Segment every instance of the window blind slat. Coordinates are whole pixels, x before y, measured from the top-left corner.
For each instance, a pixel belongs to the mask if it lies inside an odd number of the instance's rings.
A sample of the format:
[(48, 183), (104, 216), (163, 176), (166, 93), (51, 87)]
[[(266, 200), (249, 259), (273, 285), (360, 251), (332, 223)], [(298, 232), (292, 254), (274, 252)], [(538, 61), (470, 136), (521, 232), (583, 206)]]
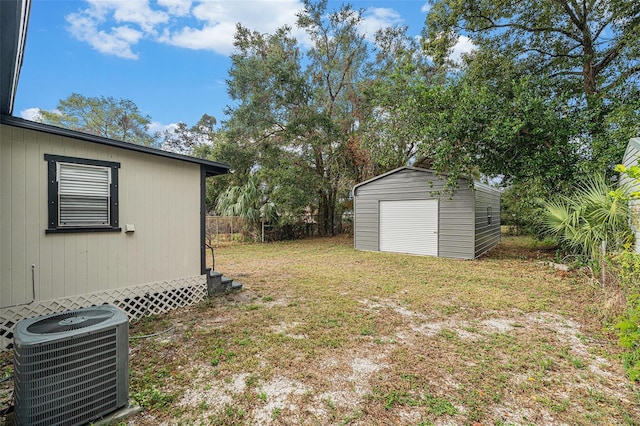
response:
[(95, 166), (64, 163), (59, 163), (58, 176), (59, 212), (59, 220), (60, 226), (80, 226), (110, 225), (109, 210), (110, 182), (110, 168)]

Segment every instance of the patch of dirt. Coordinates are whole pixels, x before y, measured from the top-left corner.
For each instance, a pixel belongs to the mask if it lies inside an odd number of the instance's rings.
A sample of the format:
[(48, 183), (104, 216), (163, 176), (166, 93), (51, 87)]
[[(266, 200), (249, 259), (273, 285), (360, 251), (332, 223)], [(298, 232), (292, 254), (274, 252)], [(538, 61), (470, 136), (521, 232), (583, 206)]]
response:
[[(226, 265), (230, 273), (245, 274), (243, 291), (208, 300), (199, 306), (180, 309), (159, 317), (158, 328), (145, 327), (143, 334), (164, 331), (132, 344), (130, 363), (138, 390), (150, 380), (161, 394), (174, 396), (170, 407), (148, 409), (126, 422), (131, 425), (147, 426), (165, 424), (272, 425), (414, 425), (418, 424), (451, 425), (531, 424), (552, 425), (630, 424), (640, 418), (640, 388), (626, 379), (612, 339), (602, 335), (601, 325), (583, 312), (581, 301), (588, 297), (555, 271), (524, 259), (545, 259), (546, 249), (512, 252), (507, 249), (494, 250), (491, 258), (469, 263), (396, 256), (383, 257), (361, 252), (340, 264), (346, 250), (326, 260), (326, 243), (298, 242), (278, 248), (290, 250), (289, 254), (260, 259), (249, 248), (244, 259)], [(388, 275), (398, 278), (432, 267), (401, 283), (368, 274), (390, 266), (380, 260), (408, 265)], [(478, 295), (508, 294), (485, 306)], [(476, 275), (460, 277), (457, 268), (478, 269)], [(514, 276), (500, 276), (506, 268), (498, 260), (507, 259)], [(449, 291), (444, 283), (463, 281), (460, 288)], [(332, 274), (337, 270), (347, 277), (343, 283)], [(558, 302), (558, 293), (571, 303)], [(432, 279), (439, 284), (426, 289)], [(412, 298), (421, 291), (421, 299)]]
[[(458, 319), (453, 315), (447, 319), (440, 319), (441, 314), (412, 311), (392, 300), (359, 300), (365, 311), (394, 312), (401, 320), (402, 326), (396, 329), (394, 336), (379, 336), (378, 340), (384, 344), (362, 344), (362, 349), (351, 353), (337, 352), (311, 362), (305, 374), (278, 374), (265, 381), (259, 380), (253, 393), (264, 394), (264, 401), (257, 401), (247, 414), (247, 424), (295, 424), (310, 419), (325, 424), (335, 424), (336, 412), (348, 417), (351, 412), (355, 418), (365, 408), (379, 377), (386, 377), (389, 373), (391, 353), (398, 348), (422, 346), (425, 339), (438, 339), (438, 334), (447, 330), (463, 340), (481, 341), (495, 334), (544, 334), (551, 341), (563, 342), (568, 357), (575, 357), (574, 362), (581, 363), (578, 376), (567, 376), (568, 372), (551, 369), (538, 377), (514, 374), (506, 383), (511, 390), (492, 408), (491, 417), (512, 424), (561, 424), (553, 414), (555, 410), (564, 410), (574, 395), (596, 392), (607, 398), (633, 404), (629, 399), (629, 384), (622, 375), (619, 365), (595, 353), (582, 333), (582, 327), (577, 321), (558, 314), (546, 312), (527, 313), (518, 311), (485, 313), (491, 317), (476, 320)], [(230, 379), (222, 380), (212, 375), (210, 365), (193, 366), (192, 381), (177, 405), (193, 412), (200, 411), (195, 419), (205, 419), (220, 414), (221, 407), (232, 404), (235, 398), (248, 391), (246, 382), (251, 373), (247, 371), (233, 375)], [(220, 328), (231, 327), (242, 310), (225, 308), (242, 302), (255, 303), (257, 299), (249, 294), (228, 296), (215, 317), (198, 316), (197, 328)], [(426, 413), (424, 407), (398, 407), (394, 416), (402, 424), (416, 424), (423, 420)], [(298, 321), (274, 323), (269, 332), (303, 340), (309, 336), (290, 332), (303, 324)], [(430, 384), (435, 389), (459, 389), (460, 383), (452, 376)], [(433, 421), (436, 425), (457, 424), (461, 418), (444, 416)], [(523, 392), (518, 389), (538, 388), (528, 400), (522, 400)], [(549, 393), (544, 383), (563, 383)], [(145, 416), (139, 416), (134, 424), (149, 424)], [(551, 411), (540, 410), (540, 401), (551, 407)], [(465, 406), (458, 404), (456, 409), (460, 415), (466, 411)], [(597, 377), (596, 381), (579, 378), (586, 374)], [(178, 330), (186, 329), (179, 324), (183, 316), (175, 318)], [(193, 307), (188, 310), (190, 318), (197, 313)], [(265, 366), (269, 362), (262, 360), (261, 365)], [(308, 380), (299, 380), (306, 375)]]

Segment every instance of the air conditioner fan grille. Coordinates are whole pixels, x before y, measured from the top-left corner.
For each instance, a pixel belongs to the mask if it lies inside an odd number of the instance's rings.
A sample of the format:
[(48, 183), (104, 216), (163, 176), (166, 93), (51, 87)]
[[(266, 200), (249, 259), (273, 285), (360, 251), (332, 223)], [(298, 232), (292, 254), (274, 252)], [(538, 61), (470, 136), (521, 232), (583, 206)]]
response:
[(76, 330), (102, 323), (113, 316), (112, 312), (100, 310), (83, 310), (82, 312), (78, 311), (72, 311), (46, 317), (28, 326), (27, 331), (31, 333), (38, 334), (62, 333), (70, 331)]

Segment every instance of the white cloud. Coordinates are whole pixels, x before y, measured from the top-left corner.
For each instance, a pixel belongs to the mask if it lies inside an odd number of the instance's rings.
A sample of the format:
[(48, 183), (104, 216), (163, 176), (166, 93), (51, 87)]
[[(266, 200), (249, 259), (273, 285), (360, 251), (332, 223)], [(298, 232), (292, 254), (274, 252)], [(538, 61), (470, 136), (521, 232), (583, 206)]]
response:
[(148, 126), (148, 133), (150, 134), (161, 133), (167, 130), (173, 131), (174, 130), (178, 127), (177, 123), (164, 124), (156, 121), (152, 121)]
[[(86, 7), (66, 17), (70, 25), (68, 31), (79, 40), (86, 42), (95, 49), (103, 53), (129, 59), (138, 59), (138, 54), (133, 51), (133, 47), (143, 38), (180, 47), (211, 50), (224, 55), (230, 54), (233, 49), (233, 36), (238, 22), (250, 29), (265, 33), (271, 33), (283, 25), (295, 26), (296, 14), (303, 6), (300, 0), (263, 0), (241, 1), (217, 0), (158, 0), (154, 3), (144, 0), (86, 0)], [(306, 37), (305, 33), (294, 30), (294, 34), (303, 42)]]
[(165, 7), (170, 15), (179, 17), (188, 15), (190, 13), (192, 1), (190, 0), (158, 0), (158, 5)]
[(180, 31), (173, 34), (167, 34), (162, 40), (170, 44), (181, 47), (197, 50), (201, 49), (208, 50), (212, 50), (218, 53), (227, 55), (231, 53), (233, 49), (233, 38), (235, 31), (235, 25), (230, 23), (225, 23), (212, 26), (205, 26), (201, 29), (188, 27), (182, 28)]
[(431, 6), (430, 3), (426, 2), (420, 9), (422, 13), (427, 13), (431, 10)]
[(86, 42), (96, 50), (102, 53), (128, 59), (137, 59), (139, 54), (132, 52), (132, 46), (136, 45), (143, 37), (155, 35), (157, 25), (169, 22), (169, 14), (163, 11), (152, 10), (147, 0), (87, 0), (88, 6), (78, 12), (67, 15), (66, 19), (69, 24), (68, 31), (78, 40)]
[(143, 33), (127, 27), (110, 27), (111, 33), (98, 29), (98, 25), (101, 21), (94, 14), (81, 12), (68, 15), (66, 18), (69, 24), (68, 31), (79, 40), (86, 42), (95, 49), (102, 53), (128, 59), (137, 59), (138, 55), (131, 50), (131, 45), (136, 43), (142, 37)]
[(368, 8), (363, 15), (362, 27), (363, 31), (367, 38), (372, 39), (376, 31), (391, 26), (402, 24), (403, 20), (400, 14), (396, 10), (389, 8)]
[(41, 109), (36, 107), (32, 108), (28, 108), (20, 112), (20, 117), (31, 121), (40, 121), (41, 117), (40, 113)]
[(460, 36), (455, 46), (453, 47), (452, 52), (449, 57), (457, 63), (460, 63), (463, 54), (468, 53), (476, 49), (476, 47), (473, 42), (469, 37), (464, 36)]
[[(173, 45), (193, 49), (202, 49), (211, 50), (224, 55), (229, 55), (233, 50), (233, 37), (235, 33), (236, 24), (240, 23), (247, 28), (263, 33), (272, 33), (278, 28), (287, 25), (294, 27), (297, 19), (296, 13), (302, 9), (302, 4), (299, 0), (255, 1), (203, 1), (195, 6), (192, 11), (193, 17), (197, 19), (199, 25), (168, 30), (161, 40)], [(306, 38), (306, 34), (298, 32), (294, 28), (293, 33), (300, 40)]]
[(93, 9), (100, 16), (112, 15), (116, 22), (125, 23), (136, 24), (146, 33), (153, 33), (156, 25), (168, 22), (169, 18), (169, 14), (163, 11), (151, 9), (148, 0), (88, 0), (90, 7), (89, 9)]

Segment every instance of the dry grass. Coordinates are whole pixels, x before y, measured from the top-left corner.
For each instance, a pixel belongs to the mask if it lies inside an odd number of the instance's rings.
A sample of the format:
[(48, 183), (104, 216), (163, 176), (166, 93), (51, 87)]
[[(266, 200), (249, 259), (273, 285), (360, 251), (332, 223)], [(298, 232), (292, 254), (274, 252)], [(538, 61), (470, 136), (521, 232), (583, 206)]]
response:
[(146, 409), (128, 422), (135, 425), (180, 424), (235, 425), (239, 424), (310, 425), (343, 424), (363, 425), (534, 424), (638, 424), (640, 417), (640, 390), (624, 377), (614, 340), (595, 319), (599, 311), (595, 290), (570, 273), (556, 271), (538, 262), (553, 255), (523, 238), (506, 238), (502, 245), (478, 261), (468, 261), (353, 251), (351, 239), (337, 238), (223, 247), (216, 251), (217, 269), (245, 284), (242, 292), (208, 300), (202, 305), (142, 321), (130, 330), (133, 336), (169, 329), (159, 336), (131, 341), (131, 394)]

